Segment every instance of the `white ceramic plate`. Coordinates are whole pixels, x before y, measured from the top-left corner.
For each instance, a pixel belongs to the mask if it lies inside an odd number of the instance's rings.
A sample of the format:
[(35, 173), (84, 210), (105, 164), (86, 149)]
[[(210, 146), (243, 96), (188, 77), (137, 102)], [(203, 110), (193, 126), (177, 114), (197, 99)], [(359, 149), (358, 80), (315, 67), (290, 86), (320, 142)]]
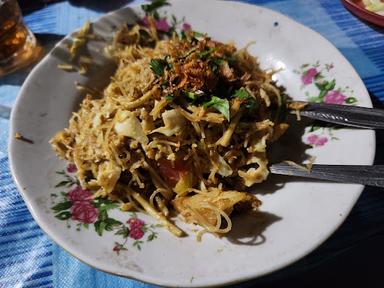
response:
[[(71, 114), (77, 107), (83, 96), (72, 84), (76, 81), (100, 88), (107, 83), (113, 69), (109, 61), (99, 54), (104, 42), (90, 42), (87, 49), (97, 61), (99, 68), (92, 70), (87, 77), (57, 69), (57, 65), (69, 58), (61, 42), (31, 73), (22, 88), (14, 108), (11, 121), (11, 135), (17, 132), (33, 140), (34, 145), (10, 138), (10, 159), (12, 171), (19, 190), (38, 224), (52, 239), (74, 256), (94, 267), (108, 272), (166, 286), (205, 286), (226, 284), (253, 278), (281, 268), (301, 258), (317, 247), (335, 231), (348, 214), (362, 191), (362, 186), (297, 180), (287, 182), (282, 187), (265, 184), (253, 188), (264, 203), (257, 218), (247, 217), (235, 219), (235, 229), (228, 237), (217, 238), (211, 235), (204, 235), (201, 243), (196, 242), (192, 227), (176, 221), (191, 236), (178, 239), (162, 228), (150, 226), (157, 223), (152, 219), (138, 212), (137, 217), (144, 220), (148, 229), (144, 234), (117, 235), (116, 231), (128, 226), (112, 226), (112, 231), (105, 231), (101, 237), (96, 234), (93, 223), (87, 228), (80, 221), (93, 222), (102, 212), (92, 204), (81, 202), (80, 192), (70, 204), (66, 193), (72, 188), (54, 186), (66, 176), (54, 173), (67, 165), (55, 157), (48, 141), (56, 132), (66, 126)], [(314, 82), (335, 81), (335, 87), (323, 93), (322, 101), (359, 105), (371, 107), (370, 98), (361, 80), (352, 67), (336, 48), (318, 34), (282, 15), (264, 8), (239, 3), (197, 0), (173, 2), (172, 6), (166, 8), (168, 16), (175, 14), (180, 20), (184, 15), (194, 30), (208, 32), (212, 37), (221, 41), (234, 40), (238, 48), (255, 39), (249, 51), (258, 57), (262, 67), (266, 69), (284, 68), (276, 77), (278, 83), (285, 86), (291, 97), (302, 100), (321, 94)], [(301, 139), (314, 146), (305, 153), (317, 156), (316, 163), (341, 164), (372, 164), (375, 150), (374, 132), (352, 129), (326, 129), (314, 127), (312, 133), (308, 129)], [(110, 37), (114, 28), (127, 21), (133, 23), (133, 10), (128, 8), (103, 16), (95, 25), (96, 32), (105, 37)], [(125, 223), (133, 215), (110, 209), (107, 216)], [(288, 159), (299, 152), (297, 147), (284, 150)], [(125, 242), (126, 249), (116, 253), (115, 242)], [(64, 202), (55, 215), (50, 207)], [(54, 218), (58, 213), (62, 219), (73, 217), (64, 221)], [(153, 234), (151, 228), (157, 238), (149, 241)]]

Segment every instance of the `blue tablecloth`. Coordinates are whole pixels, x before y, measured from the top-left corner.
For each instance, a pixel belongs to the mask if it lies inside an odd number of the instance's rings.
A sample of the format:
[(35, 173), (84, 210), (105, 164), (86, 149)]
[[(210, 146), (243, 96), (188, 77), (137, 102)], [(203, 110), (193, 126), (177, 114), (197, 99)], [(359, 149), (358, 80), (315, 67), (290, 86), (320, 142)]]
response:
[[(65, 252), (44, 235), (29, 213), (12, 180), (9, 169), (7, 151), (9, 120), (0, 117), (0, 287), (150, 287), (151, 285), (110, 275), (96, 270), (80, 262)], [(351, 278), (360, 271), (368, 271), (363, 267), (373, 267), (371, 259), (383, 254), (384, 249), (378, 243), (383, 243), (384, 233), (384, 194), (382, 189), (366, 188), (347, 220), (337, 232), (318, 249), (300, 261), (280, 271), (245, 284), (246, 286), (273, 287), (291, 287), (298, 283), (307, 283), (297, 280), (301, 277), (315, 279), (320, 275), (325, 276), (333, 274), (346, 275)], [(360, 21), (349, 13), (338, 0), (252, 0), (247, 2), (271, 8), (289, 16), (319, 32), (336, 46), (354, 66), (362, 78), (370, 93), (375, 106), (381, 107), (384, 100), (384, 30)], [(106, 12), (127, 5), (137, 4), (142, 1), (131, 1), (121, 0), (101, 1), (62, 1), (33, 10), (25, 10), (25, 21), (34, 33), (48, 33), (64, 35), (79, 27), (88, 19), (94, 20)], [(27, 74), (24, 72), (0, 78), (0, 104), (12, 107), (19, 89)], [(383, 165), (384, 155), (380, 148), (384, 141), (383, 133), (379, 132), (377, 138), (378, 149), (375, 161)], [(381, 275), (377, 272), (370, 275), (377, 284)]]

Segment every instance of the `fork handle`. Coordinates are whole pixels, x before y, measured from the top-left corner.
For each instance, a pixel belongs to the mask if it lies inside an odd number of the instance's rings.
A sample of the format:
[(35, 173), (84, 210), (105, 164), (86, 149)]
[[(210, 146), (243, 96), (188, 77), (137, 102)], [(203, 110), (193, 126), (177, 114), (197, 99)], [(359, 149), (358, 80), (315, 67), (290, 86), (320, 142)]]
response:
[(313, 119), (332, 123), (347, 126), (370, 129), (384, 129), (384, 110), (378, 109), (355, 106), (341, 105), (330, 104), (322, 103), (306, 103), (305, 107), (300, 111), (300, 115)]
[(294, 166), (284, 162), (270, 165), (270, 170), (272, 174), (296, 176), (308, 178), (326, 180), (344, 183), (353, 183), (380, 187), (384, 187), (384, 165), (326, 165), (316, 164), (308, 171), (303, 168)]

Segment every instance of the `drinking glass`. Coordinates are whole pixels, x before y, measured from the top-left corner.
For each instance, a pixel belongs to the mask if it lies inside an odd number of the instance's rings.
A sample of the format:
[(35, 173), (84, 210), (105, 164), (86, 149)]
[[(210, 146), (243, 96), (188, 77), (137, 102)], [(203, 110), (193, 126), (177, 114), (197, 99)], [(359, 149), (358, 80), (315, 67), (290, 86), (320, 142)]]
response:
[(24, 23), (20, 8), (16, 0), (0, 0), (0, 77), (30, 64), (36, 60), (40, 55), (42, 49), (37, 45), (35, 36), (33, 34)]

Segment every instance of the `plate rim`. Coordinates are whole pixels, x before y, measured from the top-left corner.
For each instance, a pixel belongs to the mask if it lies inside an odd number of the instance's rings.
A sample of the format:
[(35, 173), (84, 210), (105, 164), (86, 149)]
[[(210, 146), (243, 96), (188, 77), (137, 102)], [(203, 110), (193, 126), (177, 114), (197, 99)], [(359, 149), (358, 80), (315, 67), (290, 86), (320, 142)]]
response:
[[(53, 51), (79, 29), (77, 29), (69, 33), (52, 48), (49, 52), (33, 69), (29, 74), (20, 89), (12, 109), (10, 120), (10, 125), (8, 145), (8, 153), (10, 170), (18, 191), (22, 197), (27, 207), (33, 218), (45, 234), (59, 246), (72, 256), (84, 263), (100, 271), (114, 275), (136, 280), (150, 284), (163, 285), (170, 287), (201, 287), (216, 287), (224, 285), (229, 285), (251, 280), (270, 274), (290, 265), (305, 257), (320, 246), (344, 223), (360, 196), (364, 189), (364, 185), (359, 185), (359, 191), (356, 195), (351, 204), (340, 219), (332, 228), (325, 233), (317, 243), (308, 249), (302, 251), (289, 260), (252, 275), (228, 278), (214, 283), (210, 280), (206, 280), (207, 283), (201, 283), (195, 284), (188, 281), (180, 282), (158, 278), (149, 275), (144, 273), (140, 273), (131, 270), (127, 270), (129, 275), (115, 272), (97, 267), (92, 263), (92, 259), (76, 255), (70, 251), (71, 249), (67, 241), (63, 240), (53, 231), (37, 215), (35, 211), (36, 207), (33, 206), (26, 191), (23, 187), (22, 182), (17, 172), (17, 162), (13, 157), (15, 148), (14, 144), (16, 140), (13, 136), (16, 132), (15, 128), (17, 111), (21, 104), (22, 100), (27, 94), (25, 90), (27, 85), (33, 76), (49, 59), (52, 55)], [(346, 61), (351, 71), (357, 78), (368, 96), (369, 94), (360, 76), (353, 66), (334, 44), (327, 39), (318, 32), (286, 15), (272, 9), (258, 5), (233, 0), (225, 2), (235, 5), (264, 10), (278, 17), (289, 21), (303, 29), (315, 34), (337, 51), (338, 55)], [(116, 16), (124, 10), (138, 10), (141, 4), (129, 5), (107, 13), (95, 19), (92, 23), (100, 22), (101, 20)], [(369, 162), (373, 164), (376, 152), (376, 132), (372, 132), (372, 145), (371, 158)], [(372, 102), (370, 97), (367, 98), (368, 106), (372, 108)], [(223, 2), (216, 0), (210, 2), (215, 2), (218, 4), (223, 4)], [(186, 2), (187, 0), (170, 1), (173, 2)]]

